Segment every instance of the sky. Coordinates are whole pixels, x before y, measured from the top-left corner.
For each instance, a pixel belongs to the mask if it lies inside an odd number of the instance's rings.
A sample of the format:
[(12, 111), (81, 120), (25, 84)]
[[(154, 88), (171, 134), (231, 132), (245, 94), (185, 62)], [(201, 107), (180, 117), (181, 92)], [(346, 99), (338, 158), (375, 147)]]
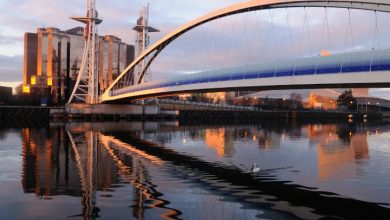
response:
[[(35, 32), (38, 27), (56, 27), (62, 30), (66, 30), (81, 25), (78, 23), (68, 18), (72, 16), (76, 16), (85, 15), (86, 9), (86, 0), (0, 0), (0, 85), (13, 86), (19, 84), (22, 79), (23, 67), (23, 36), (25, 32)], [(237, 3), (243, 2), (246, 0), (154, 0), (150, 2), (150, 23), (162, 31), (152, 36), (153, 42), (182, 25), (190, 21), (211, 11)], [(119, 36), (124, 42), (131, 44), (135, 41), (135, 34), (132, 28), (135, 24), (142, 6), (146, 5), (149, 1), (141, 0), (96, 0), (96, 4), (99, 15), (104, 21), (99, 27), (99, 35), (105, 35), (107, 34)], [(166, 56), (161, 58), (160, 67), (166, 61), (173, 61), (173, 55), (181, 54), (172, 48), (172, 51), (167, 50)], [(390, 89), (374, 89), (371, 93), (376, 96), (390, 98)], [(293, 11), (289, 14), (291, 25), (298, 24), (295, 20), (301, 19), (302, 15)], [(275, 15), (272, 26), (280, 33), (283, 29), (284, 23), (277, 24), (278, 19)], [(369, 17), (367, 16), (358, 14), (354, 16), (363, 21)], [(203, 33), (198, 33), (200, 42), (204, 41), (205, 37)], [(362, 22), (356, 22), (355, 27), (364, 26)], [(184, 50), (180, 53), (186, 53), (194, 48), (187, 48), (187, 51)], [(234, 56), (236, 48), (231, 48), (231, 52)], [(312, 13), (311, 17), (315, 18), (317, 13)], [(218, 24), (211, 24), (214, 30)], [(183, 59), (183, 65), (190, 63)], [(226, 30), (221, 30), (219, 34), (224, 34)], [(318, 22), (318, 27), (322, 27), (322, 23)], [(212, 36), (216, 33), (210, 33), (206, 36)], [(311, 19), (313, 24), (317, 19)], [(185, 42), (181, 45), (191, 45)], [(301, 30), (300, 26), (295, 30)], [(218, 45), (214, 47), (218, 51)], [(278, 20), (283, 21), (281, 16)], [(333, 13), (344, 13), (336, 11)], [(227, 41), (227, 38), (220, 38)], [(215, 56), (216, 59), (222, 56)], [(180, 41), (176, 44), (180, 46)], [(203, 29), (207, 32), (212, 31)], [(219, 42), (222, 46), (223, 42)]]
[[(42, 27), (56, 27), (62, 30), (70, 29), (80, 24), (68, 17), (85, 15), (86, 11), (86, 0), (69, 0), (65, 1), (61, 0), (0, 0), (0, 83), (4, 85), (14, 84), (21, 81), (23, 69), (23, 36), (25, 32), (36, 32), (37, 28)], [(159, 38), (185, 23), (210, 11), (236, 3), (243, 2), (239, 0), (154, 0), (150, 2), (150, 22), (160, 29), (162, 32), (154, 36), (155, 39)], [(126, 43), (133, 44), (135, 38), (135, 34), (132, 30), (142, 6), (146, 5), (149, 1), (137, 0), (123, 0), (117, 1), (97, 0), (96, 4), (99, 15), (103, 19), (103, 23), (99, 27), (99, 35), (111, 34), (118, 36)]]

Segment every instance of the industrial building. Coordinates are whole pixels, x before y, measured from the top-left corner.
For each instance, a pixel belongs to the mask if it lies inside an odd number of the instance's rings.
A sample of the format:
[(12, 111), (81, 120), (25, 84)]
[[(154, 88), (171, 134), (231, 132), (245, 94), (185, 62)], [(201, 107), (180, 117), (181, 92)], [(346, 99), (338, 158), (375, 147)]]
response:
[[(78, 27), (64, 31), (51, 27), (49, 28), (38, 28), (37, 33), (25, 33), (24, 40), (24, 64), (23, 87), (23, 92), (32, 94), (36, 97), (41, 97), (42, 100), (48, 100), (48, 103), (55, 105), (64, 104), (69, 97), (69, 95), (77, 78), (81, 66), (84, 44), (85, 40), (84, 35), (84, 28)], [(120, 38), (110, 35), (105, 36), (99, 36), (97, 56), (99, 64), (99, 92), (102, 93), (119, 74), (131, 63), (134, 58), (134, 46), (126, 44)]]
[(7, 102), (12, 96), (12, 87), (8, 87), (0, 86), (0, 105), (1, 105)]

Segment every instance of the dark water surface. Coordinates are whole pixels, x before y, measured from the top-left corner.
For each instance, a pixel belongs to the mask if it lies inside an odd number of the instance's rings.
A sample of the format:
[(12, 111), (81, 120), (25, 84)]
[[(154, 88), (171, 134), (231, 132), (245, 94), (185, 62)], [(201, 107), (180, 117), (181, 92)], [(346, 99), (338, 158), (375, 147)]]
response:
[[(0, 219), (215, 219), (390, 219), (390, 125), (382, 122), (350, 123), (313, 123), (268, 121), (255, 123), (194, 125), (190, 123), (164, 122), (69, 123), (65, 124), (44, 122), (9, 121), (0, 123)], [(253, 163), (257, 163), (261, 170), (254, 174), (249, 170)]]

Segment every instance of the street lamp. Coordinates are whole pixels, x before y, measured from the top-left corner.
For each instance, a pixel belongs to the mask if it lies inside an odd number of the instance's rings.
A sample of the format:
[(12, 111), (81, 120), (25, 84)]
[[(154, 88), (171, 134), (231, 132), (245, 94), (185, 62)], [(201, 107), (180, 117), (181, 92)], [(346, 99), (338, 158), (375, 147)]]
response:
[[(353, 101), (350, 101), (349, 103), (352, 109)], [(349, 107), (348, 108), (349, 110)], [(357, 110), (356, 109), (356, 111), (357, 111)]]

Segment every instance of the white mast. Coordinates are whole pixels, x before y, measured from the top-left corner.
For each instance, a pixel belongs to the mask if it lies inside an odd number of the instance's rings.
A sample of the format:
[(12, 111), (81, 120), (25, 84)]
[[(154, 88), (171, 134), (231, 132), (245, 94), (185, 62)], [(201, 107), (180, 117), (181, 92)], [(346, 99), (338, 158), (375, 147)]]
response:
[[(136, 45), (137, 47), (137, 52), (136, 56), (140, 56), (148, 47), (150, 42), (149, 33), (152, 32), (159, 32), (159, 30), (149, 26), (149, 2), (148, 5), (143, 7), (141, 11), (140, 12), (140, 17), (137, 21), (137, 25), (133, 28), (137, 33)], [(142, 72), (144, 69), (146, 65), (147, 60), (143, 59), (140, 64), (138, 70), (134, 76), (134, 85), (138, 80), (141, 76)], [(145, 73), (145, 77), (147, 75), (151, 79), (150, 72), (146, 71)]]
[(96, 56), (97, 50), (98, 37), (97, 32), (97, 25), (103, 21), (98, 18), (98, 14), (95, 8), (95, 0), (87, 0), (87, 17), (73, 17), (72, 19), (86, 24), (84, 32), (85, 41), (83, 54), (82, 61), (78, 75), (77, 80), (70, 98), (68, 104), (75, 102), (81, 102), (89, 104), (97, 104), (99, 100), (98, 87), (98, 73), (97, 54)]

